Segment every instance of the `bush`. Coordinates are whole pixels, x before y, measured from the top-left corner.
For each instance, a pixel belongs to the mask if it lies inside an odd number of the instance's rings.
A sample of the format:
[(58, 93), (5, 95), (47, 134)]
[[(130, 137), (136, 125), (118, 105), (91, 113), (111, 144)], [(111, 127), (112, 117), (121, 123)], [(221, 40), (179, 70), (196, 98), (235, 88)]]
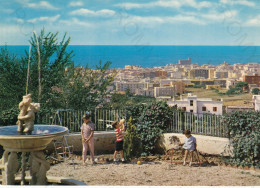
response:
[(225, 116), (225, 123), (228, 129), (228, 133), (230, 138), (231, 143), (234, 149), (233, 154), (229, 161), (232, 164), (244, 166), (251, 166), (260, 167), (260, 112), (236, 112)]
[(130, 116), (127, 126), (126, 133), (124, 137), (124, 156), (126, 160), (129, 160), (140, 157), (142, 152), (142, 142), (140, 137), (141, 136), (137, 134), (136, 130), (136, 126), (132, 124), (132, 119)]
[(19, 113), (18, 104), (17, 107), (9, 108), (11, 109), (1, 111), (0, 116), (0, 126), (15, 125), (16, 125), (17, 119), (17, 117)]
[(259, 88), (256, 88), (252, 89), (252, 94), (257, 95), (259, 94)]
[(161, 102), (155, 102), (151, 103), (146, 106), (145, 106), (144, 110), (140, 112), (140, 116), (137, 121), (137, 132), (141, 137), (143, 147), (143, 151), (142, 155), (145, 156), (153, 154), (155, 154), (155, 146), (160, 137), (160, 135), (164, 132), (166, 132), (167, 128), (170, 126), (171, 118), (173, 112), (173, 108), (170, 108), (165, 102), (159, 101)]

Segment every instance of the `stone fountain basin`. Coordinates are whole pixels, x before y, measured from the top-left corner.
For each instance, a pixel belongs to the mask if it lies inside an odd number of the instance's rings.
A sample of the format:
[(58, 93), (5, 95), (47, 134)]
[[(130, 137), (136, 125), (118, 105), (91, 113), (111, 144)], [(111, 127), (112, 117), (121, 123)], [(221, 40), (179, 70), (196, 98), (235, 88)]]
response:
[(68, 129), (65, 127), (54, 125), (34, 125), (34, 130), (30, 133), (21, 133), (17, 132), (17, 125), (13, 125), (15, 126), (8, 126), (0, 127), (0, 145), (2, 145), (3, 146), (5, 151), (16, 152), (26, 152), (37, 151), (45, 149), (50, 142), (51, 142), (53, 138), (62, 136), (68, 133)]

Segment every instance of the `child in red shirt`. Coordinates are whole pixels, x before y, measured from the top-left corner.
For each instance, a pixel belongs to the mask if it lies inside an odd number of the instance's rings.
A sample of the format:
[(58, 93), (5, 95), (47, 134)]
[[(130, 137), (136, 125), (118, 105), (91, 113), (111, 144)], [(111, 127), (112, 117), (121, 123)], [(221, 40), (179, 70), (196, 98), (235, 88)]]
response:
[(121, 122), (115, 121), (113, 122), (112, 125), (115, 130), (117, 140), (116, 141), (116, 145), (115, 149), (114, 156), (113, 156), (115, 164), (117, 162), (116, 157), (119, 151), (120, 153), (120, 154), (122, 162), (125, 162), (123, 154), (123, 139), (124, 141), (123, 131), (125, 131), (124, 122), (126, 121), (123, 119), (121, 120), (119, 121)]

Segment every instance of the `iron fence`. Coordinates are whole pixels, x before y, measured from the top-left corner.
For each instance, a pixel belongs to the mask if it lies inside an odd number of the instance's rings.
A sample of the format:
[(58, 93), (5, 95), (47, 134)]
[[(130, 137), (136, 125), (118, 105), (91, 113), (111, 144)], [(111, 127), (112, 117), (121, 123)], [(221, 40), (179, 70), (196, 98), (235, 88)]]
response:
[(224, 122), (223, 124), (224, 118), (224, 116), (211, 114), (194, 114), (189, 112), (175, 111), (173, 114), (171, 124), (168, 129), (168, 132), (182, 133), (184, 130), (189, 129), (194, 134), (206, 135), (210, 136), (223, 137), (227, 137), (227, 127), (226, 129)]
[[(197, 134), (204, 135), (220, 137), (227, 137), (225, 124), (223, 123), (224, 117), (220, 115), (206, 114), (195, 114), (188, 112), (174, 111), (172, 117), (171, 122), (168, 127), (167, 132), (172, 133), (182, 133), (186, 129), (190, 129), (193, 134)], [(64, 110), (58, 110), (57, 112), (53, 113), (46, 114), (42, 119), (42, 123), (47, 124), (54, 125), (61, 125), (67, 127), (70, 131), (75, 132), (80, 132), (80, 127), (82, 123), (82, 117), (86, 111)], [(123, 118), (127, 121), (129, 117), (127, 117), (127, 111), (124, 109), (102, 109), (98, 108), (91, 112), (92, 120), (95, 123), (97, 131), (103, 131), (112, 130), (112, 121), (119, 120)]]

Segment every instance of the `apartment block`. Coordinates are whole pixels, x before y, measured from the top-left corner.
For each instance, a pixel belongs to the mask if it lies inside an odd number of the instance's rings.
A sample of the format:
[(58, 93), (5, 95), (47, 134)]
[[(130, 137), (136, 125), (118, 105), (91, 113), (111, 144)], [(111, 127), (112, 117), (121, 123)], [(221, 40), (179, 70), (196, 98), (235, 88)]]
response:
[(248, 83), (249, 84), (256, 84), (259, 88), (260, 86), (260, 76), (258, 76), (257, 74), (252, 76), (246, 75), (243, 76), (243, 81)]
[(175, 86), (171, 87), (155, 87), (154, 90), (154, 97), (158, 97), (167, 96), (174, 97), (176, 95), (176, 91)]
[(227, 78), (228, 78), (228, 71), (215, 71), (214, 74), (214, 78), (220, 79)]
[(205, 79), (209, 78), (209, 70), (207, 69), (194, 69), (190, 70), (190, 71), (188, 75), (190, 79), (200, 78), (204, 78)]
[(135, 93), (136, 91), (136, 89), (141, 89), (148, 88), (148, 83), (140, 82), (117, 82), (115, 83), (116, 87), (116, 91), (127, 91), (125, 90), (129, 89), (131, 93)]

